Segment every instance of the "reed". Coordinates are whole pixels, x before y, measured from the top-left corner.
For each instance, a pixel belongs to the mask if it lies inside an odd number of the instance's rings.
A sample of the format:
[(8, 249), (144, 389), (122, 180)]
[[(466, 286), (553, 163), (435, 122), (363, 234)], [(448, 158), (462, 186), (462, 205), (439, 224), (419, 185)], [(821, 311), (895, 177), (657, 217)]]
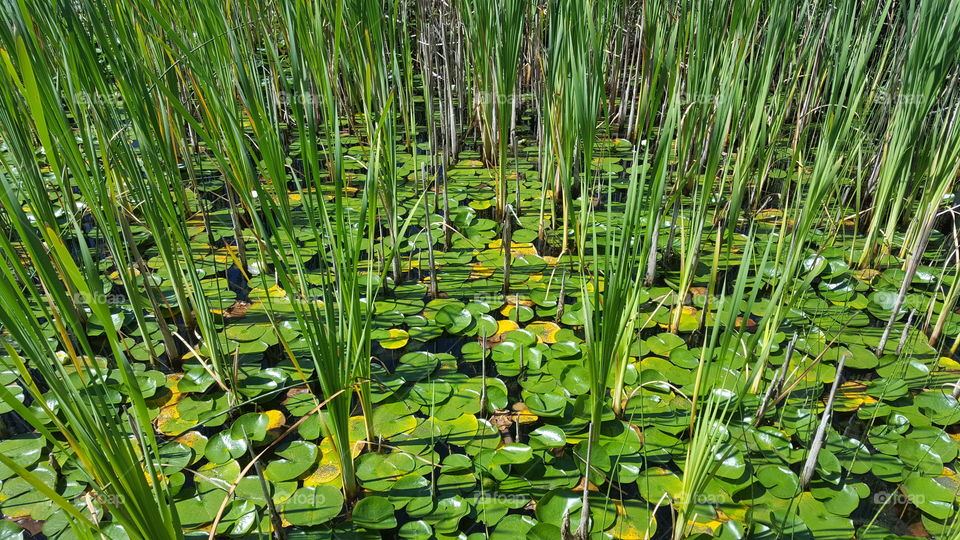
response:
[[(34, 19), (37, 7), (23, 3), (7, 13), (0, 41), (5, 53), (0, 118), (10, 153), (4, 159), (3, 187), (0, 201), (12, 227), (0, 242), (6, 263), (0, 283), (0, 297), (8, 307), (0, 319), (11, 340), (3, 343), (11, 364), (6, 367), (16, 371), (39, 406), (37, 410), (27, 409), (5, 388), (0, 397), (53, 445), (79, 461), (82, 470), (112, 520), (139, 537), (179, 538), (183, 536), (159, 461), (159, 449), (147, 408), (116, 323), (119, 314), (104, 296), (104, 281), (96, 261), (101, 254), (87, 243), (80, 223), (81, 213), (91, 211), (102, 234), (103, 249), (111, 259), (133, 305), (141, 309), (149, 306), (138, 286), (130, 252), (124, 248), (122, 205), (110, 189), (116, 179), (86, 165), (104, 158), (94, 143), (104, 140), (103, 124), (91, 117), (80, 117), (76, 133), (62, 104), (53, 61), (45, 54), (41, 30), (56, 31), (51, 21)], [(78, 536), (92, 538), (101, 517), (80, 511), (62, 497), (53, 496)], [(66, 210), (64, 223), (58, 221), (41, 172), (47, 159)], [(101, 363), (86, 332), (91, 324), (101, 325), (112, 360), (110, 367)], [(125, 399), (121, 404), (111, 403), (106, 386), (107, 368), (118, 370)], [(14, 468), (43, 493), (42, 481), (21, 468)], [(46, 387), (57, 400), (58, 415), (39, 388)], [(56, 341), (49, 340), (40, 321), (54, 326)], [(141, 331), (146, 330), (146, 318), (140, 310), (135, 319)], [(73, 112), (79, 112), (75, 93), (69, 103)], [(90, 46), (76, 35), (75, 47)], [(35, 152), (34, 141), (39, 140), (43, 153)], [(23, 201), (30, 201), (30, 216), (24, 209)], [(59, 349), (68, 362), (60, 363)], [(7, 455), (3, 463), (13, 463)]]
[[(217, 407), (216, 415), (231, 420), (269, 408), (299, 416), (280, 439), (305, 426), (290, 397), (295, 393), (317, 412), (324, 459), (340, 476), (326, 483), (305, 473), (264, 502), (232, 483), (206, 535), (282, 535), (296, 505), (283, 490), (337, 491), (337, 513), (304, 533), (376, 530), (403, 536), (502, 535), (590, 538), (660, 524), (655, 536), (754, 535), (758, 530), (735, 531), (703, 497), (724, 491), (781, 536), (819, 504), (832, 513), (817, 460), (850, 438), (840, 420), (861, 426), (868, 459), (914, 459), (876, 437), (894, 426), (900, 439), (953, 430), (959, 287), (956, 190), (960, 164), (960, 7), (954, 3), (899, 0), (710, 1), (706, 0), (303, 1), (18, 0), (0, 8), (0, 345), (1, 433), (14, 424), (37, 431), (57, 478), (76, 468), (85, 505), (69, 490), (3, 454), (0, 463), (57, 506), (77, 537), (182, 538), (183, 483), (163, 458), (165, 424), (142, 376), (213, 380), (208, 390), (170, 390), (170, 395)], [(802, 469), (795, 492), (767, 505), (752, 474), (784, 456), (757, 453), (743, 437), (753, 433), (788, 437), (785, 466)], [(276, 441), (252, 440), (244, 433), (245, 452), (231, 458), (268, 494)], [(903, 493), (949, 476), (947, 458), (901, 474)], [(910, 500), (932, 534), (949, 537), (958, 526), (940, 507)], [(640, 475), (661, 475), (670, 488), (659, 500), (631, 500)], [(281, 373), (286, 386), (251, 397), (250, 369)], [(755, 501), (724, 475), (725, 460), (742, 455)], [(246, 322), (268, 350), (259, 356), (241, 353)], [(257, 524), (223, 533), (232, 513), (251, 508)], [(508, 508), (484, 503), (492, 485), (523, 502)], [(409, 419), (381, 419), (380, 400), (410, 407)], [(622, 443), (640, 446), (613, 459), (610, 433), (623, 427)], [(899, 383), (897, 399), (875, 392), (883, 377)], [(364, 467), (387, 463), (398, 470), (371, 480)], [(860, 476), (843, 460), (838, 490)], [(182, 470), (196, 472), (211, 458), (202, 451)], [(836, 314), (855, 315), (861, 339)], [(653, 350), (658, 342), (676, 345), (678, 355)], [(379, 338), (386, 323), (397, 340)]]
[(457, 4), (464, 29), (465, 41), (472, 63), (473, 100), (482, 141), (483, 154), (487, 161), (496, 166), (496, 203), (497, 215), (503, 217), (508, 193), (507, 165), (512, 119), (516, 106), (516, 82), (519, 68), (518, 64), (526, 15), (529, 3), (522, 0), (507, 0), (503, 2), (485, 2), (481, 0), (460, 0)]

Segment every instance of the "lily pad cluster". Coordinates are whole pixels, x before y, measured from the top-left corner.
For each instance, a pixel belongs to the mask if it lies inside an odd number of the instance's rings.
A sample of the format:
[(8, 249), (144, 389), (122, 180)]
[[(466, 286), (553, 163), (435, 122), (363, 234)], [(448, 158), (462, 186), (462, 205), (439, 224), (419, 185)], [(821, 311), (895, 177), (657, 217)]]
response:
[[(86, 330), (95, 339), (107, 324), (121, 332), (161, 442), (162, 481), (168, 482), (181, 523), (192, 537), (205, 537), (214, 523), (221, 537), (253, 538), (283, 526), (294, 537), (377, 537), (384, 532), (400, 538), (560, 538), (562, 527), (579, 528), (584, 492), (589, 503), (587, 528), (595, 538), (652, 539), (671, 533), (673, 510), (690, 500), (684, 481), (697, 370), (706, 363), (720, 365), (711, 391), (731, 406), (730, 421), (712, 427), (719, 433), (708, 482), (696, 492), (692, 530), (704, 538), (893, 538), (919, 522), (929, 534), (947, 536), (957, 530), (960, 406), (947, 385), (957, 381), (960, 364), (929, 344), (927, 330), (910, 322), (909, 313), (935, 307), (954, 280), (933, 268), (919, 269), (897, 314), (895, 298), (905, 276), (897, 262), (869, 271), (850, 268), (845, 248), (813, 246), (803, 264), (806, 280), (795, 285), (803, 300), (790, 307), (759, 376), (745, 355), (752, 326), (776, 307), (760, 297), (739, 321), (742, 342), (724, 350), (702, 350), (702, 331), (725, 320), (722, 306), (708, 301), (709, 268), (699, 265), (687, 299), (675, 295), (676, 262), (664, 258), (659, 280), (643, 290), (638, 327), (625, 368), (626, 397), (619, 408), (609, 403), (598, 429), (598, 444), (587, 458), (589, 376), (582, 327), (587, 323), (584, 292), (594, 286), (585, 269), (557, 257), (557, 239), (540, 231), (538, 213), (554, 196), (540, 180), (533, 153), (519, 153), (507, 180), (515, 194), (519, 222), (506, 246), (491, 210), (495, 172), (465, 151), (460, 162), (446, 171), (446, 205), (427, 196), (423, 205), (415, 178), (424, 156), (400, 155), (399, 213), (413, 215), (405, 236), (398, 239), (402, 276), (389, 276), (373, 304), (372, 412), (357, 409), (351, 423), (354, 465), (361, 490), (355, 497), (342, 491), (343, 466), (328, 439), (308, 341), (289, 305), (312, 300), (275, 284), (268, 268), (246, 268), (237, 279), (238, 251), (228, 213), (217, 208), (190, 225), (195, 250), (189, 253), (220, 330), (170, 359), (158, 322), (147, 322), (148, 336), (137, 330), (131, 306), (116, 302), (109, 321), (90, 320)], [(7, 421), (0, 450), (89, 513), (103, 510), (68, 445), (57, 447)], [(9, 469), (0, 465), (0, 538), (19, 538), (21, 521), (37, 522), (49, 538), (72, 538), (54, 504)], [(101, 392), (119, 409), (126, 405), (115, 363), (106, 356), (93, 359), (103, 370), (82, 374), (64, 357), (59, 360), (78, 386)], [(330, 284), (317, 262), (327, 255), (297, 204), (300, 193), (288, 193), (300, 230), (294, 240), (317, 288)], [(179, 309), (169, 269), (151, 247), (149, 236), (135, 229), (153, 283), (171, 311)], [(616, 190), (622, 188), (630, 144), (611, 139), (593, 169)], [(826, 394), (837, 376), (842, 378), (810, 483), (804, 486), (799, 475), (825, 411)], [(232, 381), (218, 379), (208, 365), (213, 339), (234, 364)], [(23, 401), (23, 380), (9, 356), (0, 361), (0, 383)], [(598, 236), (617, 226), (618, 201), (610, 197), (589, 230)], [(54, 429), (57, 402), (34, 403), (22, 403)], [(722, 273), (740, 264), (739, 235), (717, 265)], [(214, 197), (223, 182), (214, 178), (199, 185), (193, 201)], [(944, 336), (960, 335), (960, 314), (950, 313), (943, 326)], [(885, 349), (878, 350), (885, 320), (897, 317)], [(777, 267), (750, 278), (775, 284)], [(357, 140), (346, 146), (348, 155), (368, 152)], [(778, 222), (779, 214), (760, 215), (759, 224)], [(668, 333), (674, 313), (679, 313), (679, 333)], [(122, 530), (106, 525), (109, 538), (124, 538)], [(505, 251), (509, 270), (508, 293), (503, 288)], [(770, 383), (779, 390), (768, 397), (757, 391)], [(14, 418), (13, 407), (0, 403), (0, 414)], [(116, 280), (103, 282), (106, 293), (115, 290)], [(53, 337), (53, 321), (40, 321)], [(759, 234), (778, 234), (772, 225)]]

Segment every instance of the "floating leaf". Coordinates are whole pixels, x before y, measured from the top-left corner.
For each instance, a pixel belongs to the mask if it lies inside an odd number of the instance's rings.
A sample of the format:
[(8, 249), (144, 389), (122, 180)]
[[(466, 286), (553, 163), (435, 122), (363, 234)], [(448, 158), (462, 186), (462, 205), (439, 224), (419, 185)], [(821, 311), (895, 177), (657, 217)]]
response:
[(303, 475), (315, 466), (318, 455), (317, 446), (309, 442), (300, 440), (294, 440), (283, 444), (276, 452), (279, 459), (271, 460), (264, 469), (264, 476), (273, 482), (281, 482), (294, 479)]
[[(22, 467), (29, 468), (35, 464), (40, 460), (45, 441), (39, 434), (33, 433), (14, 436), (0, 442), (0, 451), (6, 456)], [(0, 462), (0, 480), (6, 479), (14, 475), (14, 472)]]
[(355, 506), (352, 513), (353, 520), (356, 524), (368, 529), (391, 529), (397, 527), (397, 521), (394, 512), (394, 507), (386, 497), (373, 495), (362, 498)]
[(386, 331), (385, 337), (375, 337), (375, 339), (379, 339), (379, 342), (382, 347), (389, 350), (402, 348), (407, 345), (410, 336), (406, 331), (399, 329), (391, 329)]
[(344, 499), (339, 489), (331, 486), (311, 486), (298, 488), (280, 507), (280, 511), (286, 521), (293, 525), (307, 527), (322, 525), (328, 522), (339, 514), (343, 506)]

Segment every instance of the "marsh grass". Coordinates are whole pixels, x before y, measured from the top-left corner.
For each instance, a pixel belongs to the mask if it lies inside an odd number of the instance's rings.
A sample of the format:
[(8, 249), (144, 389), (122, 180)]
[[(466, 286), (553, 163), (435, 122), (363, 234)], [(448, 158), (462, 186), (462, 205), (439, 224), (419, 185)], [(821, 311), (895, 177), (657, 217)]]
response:
[[(16, 372), (35, 406), (27, 407), (4, 386), (0, 398), (63, 454), (74, 455), (105, 509), (99, 516), (63, 498), (5, 455), (0, 460), (64, 510), (78, 537), (95, 538), (105, 519), (141, 539), (183, 537), (122, 321), (150, 344), (145, 362), (172, 373), (200, 368), (227, 397), (229, 416), (244, 407), (238, 350), (223, 337), (229, 319), (223, 291), (212, 289), (204, 273), (224, 263), (258, 293), (263, 317), (320, 415), (339, 468), (339, 485), (349, 503), (365, 498), (353, 454), (383, 450), (374, 421), (373, 331), (377, 304), (414, 275), (409, 261), (423, 253), (406, 232), (424, 218), (431, 300), (448, 301), (440, 260), (483, 248), (489, 238), (470, 230), (479, 218), (501, 242), (503, 292), (510, 292), (515, 228), (536, 230), (537, 247), (556, 256), (541, 277), (561, 282), (554, 319), (578, 304), (587, 392), (575, 413), (584, 417), (572, 436), (585, 441), (584, 468), (577, 537), (591, 536), (591, 482), (605, 483), (605, 504), (612, 504), (613, 483), (593, 467), (604, 421), (625, 419), (645, 380), (630, 388), (638, 347), (653, 319), (696, 351), (691, 392), (687, 393), (679, 492), (667, 502), (674, 513), (673, 538), (690, 537), (703, 521), (701, 499), (735, 444), (727, 432), (739, 420), (760, 427), (805, 375), (772, 365), (787, 329), (807, 339), (816, 332), (796, 328), (796, 316), (813, 294), (816, 264), (825, 248), (852, 245), (845, 265), (898, 267), (904, 272), (875, 350), (879, 359), (896, 345), (897, 368), (908, 369), (904, 346), (919, 325), (931, 345), (947, 347), (959, 294), (956, 225), (945, 241), (937, 233), (956, 212), (952, 198), (960, 162), (958, 62), (960, 8), (953, 3), (870, 0), (789, 3), (681, 1), (420, 2), (369, 0), (210, 3), (120, 2), (22, 0), (3, 7), (0, 34), (0, 131), (3, 141), (0, 295), (5, 369)], [(489, 213), (456, 197), (464, 182), (448, 175), (475, 142), (493, 183), (495, 206)], [(908, 295), (921, 268), (937, 263), (936, 291), (919, 307)], [(487, 352), (493, 337), (481, 330), (481, 415), (489, 413)], [(633, 149), (610, 173), (600, 167), (616, 144)], [(118, 406), (102, 384), (115, 368), (125, 400)], [(364, 440), (351, 439), (351, 417), (363, 416)], [(286, 341), (290, 327), (303, 335), (303, 347), (295, 353)], [(122, 309), (102, 297), (115, 286), (127, 299)], [(681, 330), (681, 320), (696, 306), (696, 331)], [(519, 197), (524, 189), (541, 193), (531, 208)], [(210, 179), (222, 183), (214, 196), (200, 194)], [(706, 289), (705, 303), (693, 306), (693, 289)], [(519, 133), (541, 142), (535, 150), (521, 144)], [(821, 396), (803, 395), (803, 406), (814, 409)], [(758, 419), (742, 413), (760, 402)]]

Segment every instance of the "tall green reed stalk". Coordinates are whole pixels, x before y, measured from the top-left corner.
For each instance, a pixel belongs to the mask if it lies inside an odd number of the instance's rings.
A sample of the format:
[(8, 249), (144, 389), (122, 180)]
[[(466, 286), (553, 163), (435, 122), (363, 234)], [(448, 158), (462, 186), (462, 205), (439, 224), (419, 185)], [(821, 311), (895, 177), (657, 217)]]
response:
[[(890, 120), (883, 135), (882, 143), (878, 149), (876, 178), (872, 178), (870, 188), (872, 205), (863, 248), (858, 261), (861, 266), (869, 265), (874, 257), (876, 244), (879, 239), (881, 253), (890, 253), (896, 231), (912, 201), (926, 193), (923, 183), (910, 181), (923, 165), (914, 163), (914, 156), (919, 154), (917, 145), (925, 131), (932, 110), (944, 104), (945, 81), (956, 77), (958, 66), (954, 52), (960, 44), (960, 7), (953, 3), (922, 3), (905, 3), (903, 10), (904, 35), (900, 37), (896, 50), (901, 51), (892, 65), (892, 74), (885, 88), (879, 89), (877, 99), (883, 107), (889, 107)], [(948, 94), (947, 99), (956, 99)]]
[(459, 0), (458, 5), (460, 16), (464, 27), (465, 43), (473, 62), (473, 84), (476, 115), (480, 130), (484, 158), (496, 167), (496, 205), (497, 215), (504, 219), (504, 209), (507, 199), (507, 164), (510, 139), (511, 118), (515, 107), (515, 94), (524, 24), (529, 3), (523, 0), (506, 0), (502, 2), (488, 2), (481, 0)]
[[(399, 9), (406, 3), (398, 1), (387, 3), (380, 0), (353, 0), (342, 3), (341, 13), (343, 28), (343, 46), (341, 60), (343, 67), (344, 86), (360, 93), (358, 101), (371, 154), (375, 136), (379, 138), (381, 165), (378, 170), (380, 208), (384, 215), (393, 250), (391, 269), (394, 282), (398, 284), (402, 277), (400, 262), (398, 227), (400, 227), (398, 191), (396, 137), (396, 113), (380, 114), (399, 102), (401, 111), (412, 108), (411, 86), (401, 84), (400, 57), (401, 45), (397, 40)], [(411, 139), (410, 113), (401, 116), (408, 125), (407, 140)], [(330, 24), (338, 24), (337, 18), (330, 18)], [(409, 63), (408, 55), (403, 58)]]
[[(560, 227), (562, 255), (569, 251), (569, 231), (573, 231), (575, 247), (584, 246), (587, 241), (585, 218), (590, 210), (591, 200), (587, 194), (593, 186), (592, 175), (594, 151), (600, 108), (603, 100), (606, 70), (605, 45), (615, 13), (615, 3), (589, 1), (583, 4), (566, 0), (554, 0), (548, 5), (547, 44), (545, 53), (544, 102), (541, 119), (545, 136), (541, 169), (544, 181), (553, 184), (553, 205), (559, 205), (562, 216)], [(574, 189), (580, 192), (579, 205), (574, 206)], [(559, 226), (555, 218), (552, 226)]]
[[(675, 505), (677, 513), (672, 538), (679, 540), (689, 536), (699, 516), (702, 495), (731, 449), (729, 438), (724, 426), (728, 425), (744, 396), (742, 382), (731, 380), (731, 359), (742, 346), (746, 335), (745, 325), (738, 324), (738, 319), (748, 316), (762, 284), (755, 282), (750, 290), (747, 283), (751, 270), (751, 262), (761, 246), (757, 245), (755, 230), (751, 230), (741, 255), (739, 269), (733, 277), (730, 295), (721, 292), (716, 304), (717, 316), (714, 324), (704, 338), (694, 382), (694, 388), (689, 398), (691, 402), (688, 441), (684, 463), (680, 493)], [(773, 242), (768, 241), (761, 254), (761, 262), (767, 259)]]
[[(821, 97), (823, 104), (810, 109), (804, 114), (817, 114), (822, 124), (817, 130), (813, 142), (806, 139), (811, 136), (806, 130), (792, 156), (793, 170), (789, 171), (781, 192), (789, 219), (781, 220), (777, 246), (770, 268), (777, 268), (778, 279), (771, 284), (770, 303), (771, 308), (759, 323), (750, 344), (755, 360), (749, 375), (754, 379), (749, 391), (757, 391), (776, 334), (789, 307), (800, 299), (805, 283), (809, 284), (812, 275), (802, 275), (802, 262), (808, 255), (805, 248), (816, 224), (824, 218), (822, 209), (835, 195), (841, 179), (853, 170), (854, 165), (846, 156), (855, 155), (863, 146), (866, 133), (856, 128), (873, 86), (869, 68), (872, 62), (881, 61), (889, 51), (891, 38), (883, 32), (890, 5), (889, 0), (879, 0), (866, 3), (848, 1), (840, 2), (824, 13), (824, 37), (820, 46), (823, 50), (807, 58), (805, 77), (816, 77), (821, 69), (825, 70), (827, 81)], [(825, 66), (819, 67), (819, 54), (831, 61)], [(813, 146), (810, 154), (804, 151), (808, 142)], [(812, 102), (815, 98), (806, 95), (801, 101)]]
[[(89, 112), (99, 122), (98, 135), (106, 141), (116, 132), (124, 135), (119, 143), (109, 145), (111, 169), (116, 184), (114, 190), (121, 206), (117, 210), (127, 246), (147, 284), (149, 271), (129, 234), (130, 216), (136, 216), (139, 223), (152, 233), (153, 242), (179, 309), (172, 314), (178, 316), (183, 335), (177, 337), (190, 351), (189, 356), (197, 359), (235, 403), (236, 371), (231, 356), (217, 335), (221, 329), (213, 314), (211, 302), (200, 280), (202, 276), (197, 263), (207, 257), (212, 257), (215, 246), (210, 245), (206, 254), (192, 243), (186, 224), (194, 216), (182, 178), (181, 163), (190, 159), (184, 144), (183, 121), (178, 119), (173, 103), (175, 98), (163, 84), (162, 74), (165, 69), (160, 62), (149, 64), (142, 61), (162, 53), (148, 48), (131, 27), (108, 23), (112, 14), (102, 5), (87, 3), (82, 12), (99, 14), (89, 20), (89, 26), (81, 26), (82, 18), (78, 15), (71, 19), (74, 24), (63, 33), (63, 40), (69, 45), (74, 36), (89, 35), (90, 43), (65, 47), (64, 55), (74, 55), (68, 64), (74, 81), (82, 81), (85, 73), (91, 82), (74, 88), (74, 92), (87, 97), (87, 102), (102, 104), (113, 92), (108, 82), (110, 74), (99, 71), (93, 50), (96, 43), (106, 43), (99, 50), (124, 77), (115, 81), (117, 94), (124, 105), (124, 110), (99, 106)], [(159, 319), (165, 310), (154, 300), (153, 309)], [(175, 370), (180, 367), (179, 358), (171, 357), (170, 364)], [(137, 140), (137, 149), (127, 143), (127, 139)], [(194, 338), (193, 332), (200, 338), (199, 344)], [(236, 248), (242, 254), (242, 244)]]
[[(263, 268), (269, 268), (286, 297), (282, 300), (295, 315), (308, 345), (323, 395), (332, 397), (323, 416), (323, 426), (339, 458), (345, 495), (352, 500), (358, 493), (349, 428), (354, 393), (341, 391), (354, 388), (366, 423), (367, 439), (374, 440), (370, 391), (370, 336), (373, 305), (397, 246), (391, 246), (380, 269), (365, 266), (380, 227), (378, 207), (384, 187), (385, 167), (392, 167), (394, 110), (390, 94), (382, 101), (365, 100), (366, 106), (383, 108), (366, 111), (370, 147), (358, 192), (359, 204), (349, 212), (347, 176), (344, 169), (339, 104), (336, 87), (347, 29), (341, 25), (347, 5), (341, 2), (328, 5), (287, 5), (280, 15), (284, 36), (294, 68), (292, 80), (282, 76), (282, 59), (271, 53), (262, 65), (249, 47), (263, 38), (269, 51), (279, 50), (263, 20), (240, 24), (212, 11), (202, 18), (209, 26), (192, 38), (225, 51), (224, 63), (212, 66), (186, 42), (180, 45), (197, 94), (205, 97), (206, 115), (198, 119), (186, 118), (204, 139), (223, 141), (213, 155), (245, 211), (258, 243), (257, 252)], [(296, 125), (304, 170), (292, 170), (285, 162), (287, 147), (277, 122), (281, 105)], [(316, 288), (308, 280), (309, 269), (299, 251), (301, 242), (318, 250), (322, 283)], [(253, 75), (264, 67), (280, 81), (277, 88), (298, 98), (281, 101), (279, 93), (267, 91)], [(302, 231), (285, 194), (291, 183), (299, 195), (308, 220)], [(398, 226), (393, 217), (385, 216), (387, 229)], [(242, 127), (248, 121), (253, 135), (246, 137)], [(261, 167), (253, 169), (254, 155)], [(368, 76), (372, 66), (363, 66)], [(220, 25), (209, 25), (219, 17)]]
[[(61, 91), (51, 67), (58, 63), (45, 56), (42, 32), (48, 21), (33, 17), (44, 12), (39, 6), (24, 2), (4, 13), (5, 21), (0, 37), (3, 48), (0, 125), (13, 158), (6, 160), (0, 203), (10, 218), (18, 247), (5, 235), (0, 244), (8, 263), (0, 281), (0, 296), (10, 308), (0, 319), (14, 341), (4, 345), (23, 381), (55, 429), (4, 390), (0, 396), (55, 446), (68, 449), (77, 459), (113, 520), (138, 537), (181, 538), (182, 534), (158, 460), (159, 451), (144, 399), (122, 343), (99, 269), (99, 251), (91, 249), (79, 220), (82, 212), (90, 212), (100, 230), (102, 242), (134, 306), (142, 310), (147, 304), (139, 292), (130, 253), (124, 249), (125, 238), (112, 177), (87, 164), (108, 162), (107, 152), (96, 150), (106, 140), (101, 125), (80, 115), (76, 132), (61, 104)], [(103, 382), (108, 374), (95, 358), (96, 351), (86, 334), (89, 322), (101, 325), (128, 403), (120, 409), (110, 403)], [(52, 498), (67, 514), (78, 535), (89, 537), (92, 523), (63, 498)], [(49, 164), (66, 219), (64, 228), (59, 225), (48, 195), (48, 183), (39, 171)], [(60, 417), (47, 404), (23, 356), (58, 400)], [(46, 338), (39, 321), (53, 325), (59, 342), (56, 347)], [(56, 349), (61, 347), (76, 378), (57, 360)], [(66, 94), (73, 113), (79, 112), (77, 94)], [(134, 316), (141, 331), (147, 328), (141, 311)], [(73, 187), (91, 204), (81, 205), (74, 198)], [(15, 469), (43, 492), (29, 472)], [(23, 208), (24, 200), (32, 207), (29, 218)], [(38, 140), (44, 152), (35, 152), (34, 141)], [(42, 318), (33, 318), (38, 309)]]
[(905, 236), (904, 248), (905, 256), (904, 268), (905, 274), (901, 286), (891, 308), (891, 313), (877, 347), (878, 354), (882, 354), (895, 322), (902, 317), (901, 311), (908, 290), (917, 272), (937, 220), (941, 213), (941, 203), (949, 191), (954, 187), (960, 164), (960, 129), (958, 129), (958, 119), (960, 108), (957, 104), (957, 88), (953, 87), (948, 95), (952, 95), (952, 99), (934, 115), (929, 127), (928, 138), (924, 141), (925, 151), (921, 155), (922, 164), (919, 168), (919, 177), (923, 179), (923, 185), (917, 209), (919, 219), (914, 219)]
[(669, 329), (677, 333), (686, 297), (694, 279), (708, 216), (717, 199), (725, 190), (731, 151), (738, 142), (744, 98), (745, 65), (752, 60), (756, 28), (759, 24), (760, 2), (734, 2), (728, 6), (707, 2), (691, 2), (684, 5), (685, 13), (681, 18), (688, 22), (682, 36), (686, 46), (686, 63), (682, 87), (685, 100), (676, 141), (680, 171), (676, 178), (671, 201), (675, 217), (685, 195), (690, 195), (692, 203), (687, 221), (672, 220), (670, 237), (674, 236), (674, 228), (680, 227), (680, 270), (677, 286), (677, 297)]
[[(641, 286), (642, 265), (649, 243), (644, 237), (643, 208), (649, 197), (655, 196), (658, 190), (656, 183), (648, 187), (646, 180), (639, 178), (637, 166), (630, 176), (622, 214), (617, 225), (606, 230), (602, 237), (593, 226), (588, 233), (589, 243), (578, 250), (582, 260), (591, 270), (590, 278), (581, 280), (580, 293), (586, 315), (584, 329), (586, 346), (585, 359), (590, 389), (587, 405), (589, 420), (585, 461), (586, 470), (578, 537), (586, 538), (590, 526), (588, 488), (593, 466), (592, 455), (598, 440), (602, 418), (610, 403), (617, 414), (622, 413), (624, 401), (624, 375), (629, 359), (629, 350), (642, 323), (639, 309), (644, 290)], [(658, 163), (666, 160), (667, 152), (665, 147), (657, 157)], [(606, 218), (608, 223), (614, 223), (614, 212), (608, 208)], [(634, 157), (634, 164), (639, 164), (639, 149)], [(644, 154), (644, 163), (649, 162), (649, 154)], [(613, 188), (607, 185), (607, 193), (612, 194)]]

